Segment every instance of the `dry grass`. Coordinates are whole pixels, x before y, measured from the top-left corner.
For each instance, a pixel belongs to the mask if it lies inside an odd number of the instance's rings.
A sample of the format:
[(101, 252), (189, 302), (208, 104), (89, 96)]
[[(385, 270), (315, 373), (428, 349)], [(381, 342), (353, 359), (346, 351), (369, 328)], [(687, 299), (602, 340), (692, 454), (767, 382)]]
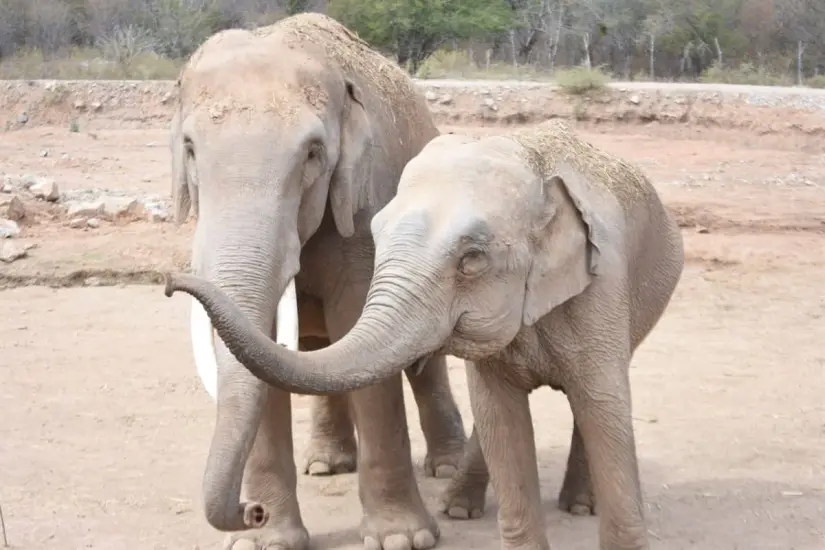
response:
[(825, 89), (825, 75), (817, 75), (806, 80), (805, 85), (812, 88)]
[(46, 57), (40, 50), (29, 50), (21, 51), (0, 61), (0, 79), (12, 80), (17, 79), (95, 80), (163, 80), (176, 78), (182, 63), (149, 53), (142, 53), (137, 55), (127, 63), (119, 63), (106, 60), (101, 50), (89, 48), (75, 48), (56, 56)]
[(443, 49), (437, 51), (423, 62), (416, 73), (416, 77), (423, 79), (451, 78), (456, 79), (483, 79), (498, 80), (509, 79), (533, 81), (550, 81), (552, 76), (548, 73), (539, 71), (534, 66), (513, 66), (512, 64), (499, 62), (492, 63), (488, 66), (482, 66), (471, 60), (466, 52), (462, 50), (449, 50)]
[(589, 69), (585, 67), (576, 67), (572, 68), (557, 70), (554, 74), (554, 80), (561, 90), (571, 95), (583, 95), (601, 92), (606, 88), (610, 79), (609, 75), (600, 68)]
[(773, 72), (763, 67), (758, 67), (750, 63), (742, 63), (736, 68), (725, 68), (715, 64), (706, 70), (699, 78), (700, 82), (713, 83), (767, 86), (792, 86), (794, 83), (793, 78), (787, 74)]
[(581, 174), (596, 185), (602, 184), (619, 199), (623, 206), (627, 207), (640, 198), (655, 192), (650, 181), (638, 166), (600, 149), (594, 146), (577, 135), (568, 124), (559, 120), (550, 120), (534, 127), (521, 130), (512, 134), (512, 138), (526, 149), (528, 156), (526, 160), (537, 174), (550, 178), (564, 165)]

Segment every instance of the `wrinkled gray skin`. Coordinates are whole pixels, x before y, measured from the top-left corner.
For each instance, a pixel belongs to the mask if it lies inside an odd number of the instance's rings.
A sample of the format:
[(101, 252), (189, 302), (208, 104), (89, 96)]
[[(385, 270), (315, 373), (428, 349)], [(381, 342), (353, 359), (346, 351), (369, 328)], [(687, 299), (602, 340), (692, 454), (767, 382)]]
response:
[(648, 549), (633, 432), (628, 368), (633, 353), (665, 311), (683, 270), (683, 246), (679, 229), (664, 208), (651, 184), (637, 169), (582, 142), (563, 123), (547, 123), (515, 135), (478, 139), (450, 134), (433, 139), (405, 168), (397, 196), (373, 218), (371, 226), (376, 245), (376, 268), (364, 311), (351, 332), (330, 347), (316, 352), (291, 352), (272, 344), (217, 287), (189, 275), (169, 276), (166, 293), (184, 289), (201, 300), (230, 349), (247, 368), (266, 382), (298, 392), (315, 393), (350, 390), (382, 381), (419, 357), (446, 352), (465, 359), (475, 426), (461, 469), (447, 493), (446, 508), (475, 509), (486, 485), (485, 462), (499, 502), (499, 523), (503, 549), (549, 549), (540, 501), (533, 426), (528, 405), (528, 392), (545, 384), (566, 392), (575, 420), (569, 466), (561, 497), (573, 505), (580, 496), (587, 502), (591, 477), (600, 519), (601, 550)]
[[(296, 277), (301, 349), (321, 349), (349, 332), (364, 306), (373, 269), (374, 249), (369, 227), (370, 218), (393, 197), (404, 165), (437, 133), (426, 104), (407, 75), (332, 20), (320, 14), (302, 14), (254, 32), (231, 30), (214, 35), (198, 49), (180, 75), (178, 108), (171, 130), (177, 220), (183, 222), (191, 208), (198, 216), (192, 259), (193, 271), (222, 288), (259, 332), (274, 336), (276, 306), (290, 278)], [(219, 368), (216, 423), (203, 480), (205, 516), (218, 530), (235, 531), (226, 538), (226, 547), (304, 549), (310, 540), (298, 509), (289, 394), (255, 379), (216, 338), (216, 356)], [(365, 539), (394, 549), (414, 539), (421, 548), (434, 545), (439, 533), (434, 520), (424, 507), (413, 474), (400, 375), (389, 376), (379, 385), (356, 392), (318, 398), (313, 407), (312, 441), (306, 457), (305, 473), (321, 474), (354, 471), (357, 457)], [(409, 375), (427, 444), (426, 473), (451, 476), (461, 457), (466, 436), (450, 389), (444, 356), (435, 356), (417, 376)], [(357, 451), (352, 422), (358, 429), (359, 443)]]

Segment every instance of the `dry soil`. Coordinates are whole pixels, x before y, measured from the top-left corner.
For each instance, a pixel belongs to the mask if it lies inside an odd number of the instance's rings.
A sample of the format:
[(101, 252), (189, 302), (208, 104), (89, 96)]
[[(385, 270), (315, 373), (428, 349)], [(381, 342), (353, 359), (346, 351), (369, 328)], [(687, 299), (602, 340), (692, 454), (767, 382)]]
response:
[[(652, 549), (825, 550), (825, 170), (822, 137), (759, 136), (742, 128), (620, 125), (580, 127), (587, 140), (642, 164), (683, 227), (688, 262), (671, 307), (634, 358), (632, 373), (635, 427)], [(62, 218), (43, 215), (24, 227), (19, 242), (36, 244), (27, 257), (0, 267), (0, 374), (0, 499), (10, 545), (17, 549), (95, 549), (120, 550), (220, 548), (222, 537), (202, 519), (200, 481), (214, 418), (214, 406), (197, 379), (189, 347), (186, 298), (166, 299), (160, 286), (130, 283), (153, 281), (153, 270), (186, 266), (193, 224), (104, 223), (98, 229), (69, 229)], [(101, 187), (139, 193), (169, 193), (169, 164), (165, 127), (147, 124), (139, 128), (69, 133), (65, 126), (37, 126), (0, 134), (0, 153), (6, 173), (35, 173), (54, 177), (62, 189)], [(565, 397), (544, 388), (531, 395), (549, 537), (557, 550), (597, 549), (597, 518), (570, 517), (555, 509), (572, 425)], [(318, 548), (359, 548), (357, 487), (355, 474), (323, 478), (299, 476), (300, 506)], [(499, 549), (495, 497), (490, 491), (486, 516), (466, 523), (440, 518), (443, 549)], [(297, 458), (306, 444), (309, 418), (306, 398), (293, 400)], [(452, 361), (451, 378), (468, 430), (471, 420), (462, 364)], [(420, 473), (425, 448), (410, 393), (406, 393), (414, 457)], [(446, 481), (421, 478), (422, 489), (432, 510)], [(442, 127), (446, 131), (498, 132), (502, 127)]]

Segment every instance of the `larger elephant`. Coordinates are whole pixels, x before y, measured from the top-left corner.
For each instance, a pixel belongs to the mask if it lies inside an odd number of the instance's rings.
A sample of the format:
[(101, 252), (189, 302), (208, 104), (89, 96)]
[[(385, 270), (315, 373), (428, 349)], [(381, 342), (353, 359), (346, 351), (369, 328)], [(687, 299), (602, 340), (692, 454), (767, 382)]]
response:
[[(211, 37), (195, 52), (179, 76), (179, 99), (171, 130), (176, 218), (181, 223), (192, 210), (197, 216), (191, 269), (226, 292), (257, 328), (271, 338), (276, 331), (294, 344), (299, 333), (302, 349), (321, 349), (345, 335), (354, 325), (364, 305), (373, 271), (374, 249), (368, 222), (394, 195), (404, 164), (438, 134), (425, 101), (405, 72), (372, 49), (337, 22), (320, 14), (301, 14), (254, 31), (226, 30)], [(309, 539), (297, 502), (289, 394), (260, 382), (239, 364), (214, 333), (201, 307), (193, 300), (192, 337), (199, 372), (217, 399), (217, 417), (203, 480), (205, 514), (212, 527), (229, 532), (227, 547), (242, 539), (258, 548), (306, 549)], [(321, 397), (313, 406), (312, 440), (306, 460), (306, 473), (332, 473), (354, 469), (357, 455), (360, 494), (364, 509), (364, 536), (372, 541), (414, 541), (418, 548), (432, 546), (438, 536), (437, 525), (424, 507), (413, 474), (400, 375), (355, 393)], [(432, 358), (417, 375), (409, 375), (427, 444), (426, 470), (431, 475), (450, 473), (459, 462), (466, 438), (459, 412), (450, 390), (444, 356)], [(357, 451), (352, 423), (359, 429)]]
[(540, 503), (533, 427), (527, 393), (544, 384), (566, 392), (574, 417), (573, 443), (591, 476), (600, 515), (600, 547), (604, 550), (640, 550), (648, 548), (632, 423), (628, 367), (633, 353), (662, 316), (680, 279), (684, 261), (682, 236), (647, 178), (636, 168), (591, 146), (558, 121), (509, 135), (477, 139), (452, 134), (434, 139), (405, 167), (397, 196), (373, 218), (371, 226), (376, 245), (376, 270), (363, 314), (348, 335), (324, 350), (297, 354), (273, 345), (226, 295), (207, 281), (186, 275), (167, 278), (167, 296), (179, 288), (197, 297), (205, 306), (219, 333), (237, 358), (263, 381), (298, 392), (319, 393), (349, 390), (375, 384), (400, 371), (408, 363), (435, 353), (450, 353), (465, 359), (475, 425), (473, 437), (464, 465), (469, 471), (484, 472), (485, 461), (500, 505), (499, 524), (504, 549), (549, 549)]

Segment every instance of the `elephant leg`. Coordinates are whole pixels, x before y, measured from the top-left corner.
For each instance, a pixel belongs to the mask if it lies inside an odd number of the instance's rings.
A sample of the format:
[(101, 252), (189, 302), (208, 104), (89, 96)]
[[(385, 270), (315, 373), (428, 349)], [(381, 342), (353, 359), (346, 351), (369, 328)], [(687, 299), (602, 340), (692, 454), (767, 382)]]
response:
[(306, 550), (309, 546), (309, 534), (302, 521), (296, 493), (297, 474), (293, 456), (293, 443), (291, 425), (291, 397), (289, 393), (269, 387), (266, 405), (244, 473), (243, 489), (249, 498), (261, 503), (269, 513), (268, 523), (261, 529), (242, 531), (228, 535), (223, 546), (228, 550), (260, 550), (276, 548), (286, 550)]
[(409, 369), (406, 372), (419, 412), (420, 423), (427, 445), (427, 453), (424, 466), (425, 475), (430, 477), (445, 478), (453, 476), (457, 471), (464, 452), (466, 437), (461, 416), (451, 390), (448, 374), (446, 356), (438, 355), (429, 360), (420, 373), (416, 374)]
[[(353, 472), (356, 468), (356, 445), (354, 428), (349, 411), (349, 400), (347, 395), (335, 395), (333, 396), (313, 396), (311, 403), (311, 439), (304, 455), (304, 473), (315, 476), (332, 475)], [(307, 351), (317, 350), (329, 345), (329, 339), (313, 338), (301, 338), (301, 349)]]
[[(631, 398), (627, 359), (609, 355), (610, 348), (603, 354), (591, 349), (590, 356), (578, 359), (575, 363), (576, 373), (576, 381), (567, 391), (576, 424), (579, 428), (586, 452), (599, 509), (600, 527), (600, 547), (604, 550), (645, 550), (649, 549), (642, 500), (631, 414)], [(565, 369), (574, 368), (574, 362), (568, 361)]]
[(508, 550), (551, 550), (546, 536), (543, 514), (541, 507), (538, 470), (533, 427), (527, 391), (509, 384), (501, 375), (501, 371), (510, 366), (497, 364), (467, 364), (467, 376), (473, 414), (481, 448), (499, 504), (498, 521), (501, 538), (501, 548)]
[[(424, 505), (414, 474), (401, 374), (384, 382), (349, 393), (350, 409), (358, 434), (357, 454), (359, 493), (364, 515), (361, 528), (365, 548), (371, 550), (427, 549), (434, 547), (440, 535), (437, 523)], [(353, 283), (355, 276), (350, 276), (347, 293), (325, 304), (326, 323), (331, 340), (341, 339), (354, 325), (363, 309), (369, 285), (368, 279), (357, 285)]]
[(359, 494), (364, 511), (361, 530), (365, 548), (371, 550), (427, 549), (434, 547), (440, 535), (438, 525), (425, 507), (414, 476), (401, 375), (383, 383), (353, 392), (351, 396), (353, 413), (358, 432)]
[(593, 492), (592, 482), (583, 440), (580, 431), (574, 421), (574, 426), (572, 434), (567, 466), (563, 484), (558, 498), (559, 508), (574, 515), (587, 516), (596, 514), (596, 501)]
[(455, 519), (476, 519), (482, 517), (484, 513), (486, 497), (486, 492), (489, 482), (489, 474), (480, 444), (476, 427), (474, 425), (472, 433), (457, 471), (442, 497), (440, 511)]

